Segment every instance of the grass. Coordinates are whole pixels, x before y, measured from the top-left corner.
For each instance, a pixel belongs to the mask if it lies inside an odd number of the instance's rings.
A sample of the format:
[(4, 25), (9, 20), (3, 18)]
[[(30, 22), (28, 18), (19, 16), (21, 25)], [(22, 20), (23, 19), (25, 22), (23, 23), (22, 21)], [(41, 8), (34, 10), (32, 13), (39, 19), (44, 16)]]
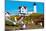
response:
[[(28, 28), (33, 29), (44, 28), (40, 25), (36, 25), (31, 23), (31, 19), (34, 19), (32, 20), (39, 18), (39, 16), (42, 16), (42, 14), (36, 14), (38, 13), (34, 14), (30, 14), (30, 15), (25, 17), (23, 20), (24, 24), (26, 24)], [(13, 23), (6, 21), (5, 20), (5, 24), (11, 25), (11, 27), (16, 29), (20, 29), (21, 25), (19, 24), (15, 24), (17, 25), (13, 26), (12, 27)], [(14, 17), (16, 16), (11, 16), (11, 18), (9, 19), (14, 20)], [(10, 26), (6, 26), (8, 25), (5, 26), (10, 28)]]

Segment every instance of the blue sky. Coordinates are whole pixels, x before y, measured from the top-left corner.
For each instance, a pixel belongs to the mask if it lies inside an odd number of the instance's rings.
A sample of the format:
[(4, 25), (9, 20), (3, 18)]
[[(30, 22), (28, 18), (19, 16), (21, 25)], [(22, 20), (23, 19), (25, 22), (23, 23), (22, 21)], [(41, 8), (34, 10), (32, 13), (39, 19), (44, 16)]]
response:
[[(17, 15), (15, 14), (18, 13), (18, 7), (21, 6), (26, 6), (28, 10), (28, 12), (31, 11), (35, 10), (34, 9), (33, 3), (35, 2), (31, 2), (21, 1), (12, 1), (6, 0), (5, 5), (5, 10), (6, 12), (10, 12), (12, 16), (13, 15)], [(44, 3), (40, 2), (36, 2), (37, 9), (37, 13), (43, 14), (44, 12)]]

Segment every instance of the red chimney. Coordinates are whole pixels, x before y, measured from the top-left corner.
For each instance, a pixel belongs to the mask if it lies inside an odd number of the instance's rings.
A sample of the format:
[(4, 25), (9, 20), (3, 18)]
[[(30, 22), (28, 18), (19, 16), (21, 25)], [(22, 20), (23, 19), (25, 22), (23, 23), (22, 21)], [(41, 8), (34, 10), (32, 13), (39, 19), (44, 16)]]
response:
[(23, 7), (26, 9), (26, 6)]

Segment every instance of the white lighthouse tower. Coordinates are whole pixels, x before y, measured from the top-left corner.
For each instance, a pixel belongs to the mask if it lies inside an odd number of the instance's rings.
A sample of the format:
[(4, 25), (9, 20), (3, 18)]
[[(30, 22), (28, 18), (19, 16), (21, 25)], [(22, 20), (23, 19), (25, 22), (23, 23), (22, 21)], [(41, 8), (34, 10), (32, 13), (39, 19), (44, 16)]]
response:
[(35, 2), (34, 5), (34, 13), (37, 13), (36, 4)]

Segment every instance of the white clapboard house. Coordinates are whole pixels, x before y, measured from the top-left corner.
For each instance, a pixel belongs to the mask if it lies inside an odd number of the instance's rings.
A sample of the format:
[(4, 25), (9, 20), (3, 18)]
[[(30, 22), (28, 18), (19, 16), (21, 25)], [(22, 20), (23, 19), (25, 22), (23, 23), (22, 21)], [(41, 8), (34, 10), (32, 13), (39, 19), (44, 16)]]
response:
[(33, 13), (37, 13), (36, 7), (36, 3), (34, 3), (33, 6), (34, 6), (34, 10), (30, 12), (28, 12), (28, 10), (26, 6), (19, 6), (19, 14), (20, 16), (23, 15), (27, 16)]

